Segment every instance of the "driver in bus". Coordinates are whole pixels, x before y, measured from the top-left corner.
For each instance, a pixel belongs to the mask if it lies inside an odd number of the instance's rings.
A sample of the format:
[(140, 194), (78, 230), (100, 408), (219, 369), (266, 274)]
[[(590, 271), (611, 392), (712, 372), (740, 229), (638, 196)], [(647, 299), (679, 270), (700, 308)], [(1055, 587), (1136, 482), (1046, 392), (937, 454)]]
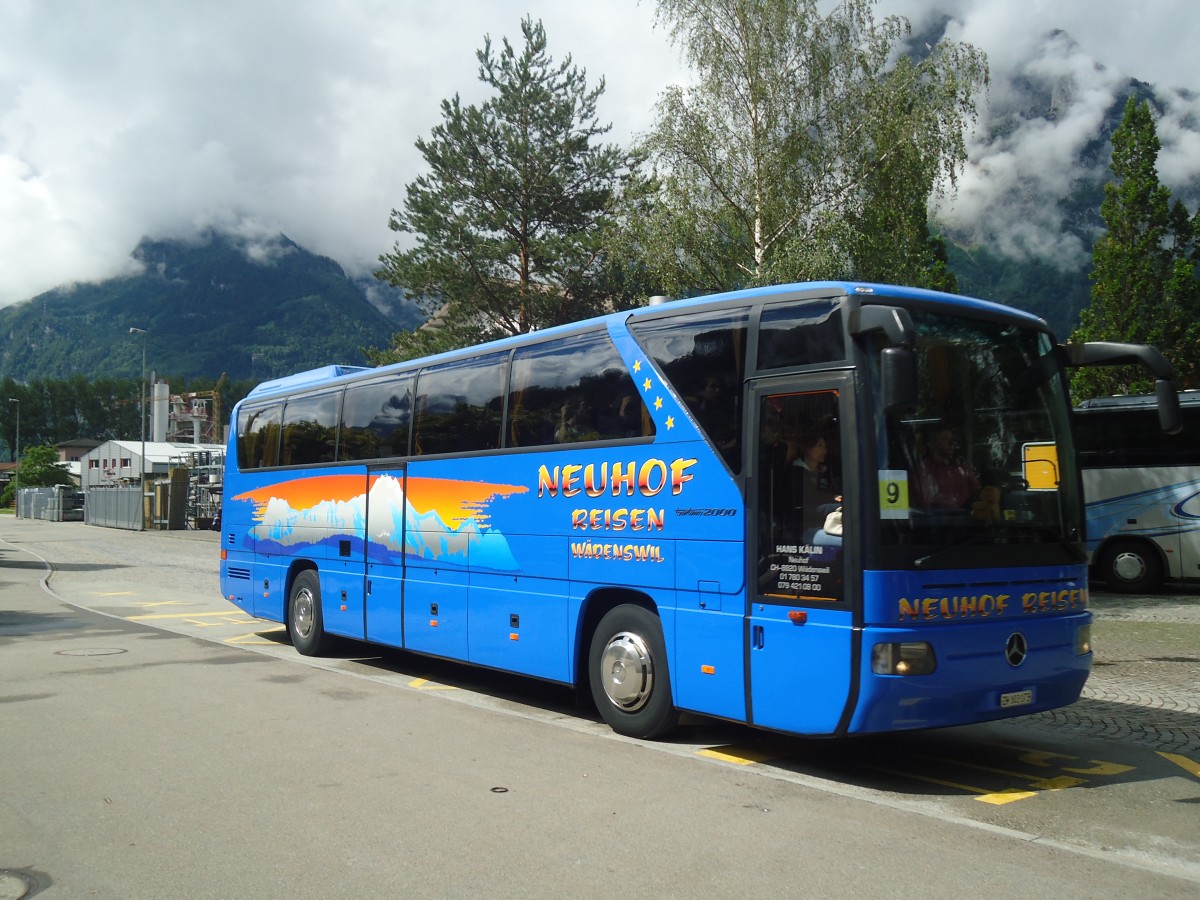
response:
[(927, 432), (925, 440), (927, 452), (918, 465), (914, 484), (915, 498), (920, 505), (928, 509), (945, 510), (963, 509), (981, 488), (978, 475), (972, 466), (959, 458), (957, 437), (952, 427), (940, 422)]
[(998, 520), (1000, 516), (999, 504), (1000, 494), (998, 487), (983, 487), (975, 468), (958, 456), (958, 441), (954, 429), (945, 423), (939, 423), (930, 429), (925, 438), (927, 453), (917, 466), (913, 487), (915, 503), (927, 510), (934, 511), (962, 510), (970, 506), (973, 517), (986, 523)]

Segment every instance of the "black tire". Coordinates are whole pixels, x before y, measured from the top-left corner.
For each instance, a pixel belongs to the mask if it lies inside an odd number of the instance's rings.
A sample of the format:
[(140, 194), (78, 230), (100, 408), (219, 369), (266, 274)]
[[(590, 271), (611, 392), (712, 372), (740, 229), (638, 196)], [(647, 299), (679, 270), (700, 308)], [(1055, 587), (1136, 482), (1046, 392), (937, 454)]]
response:
[(673, 706), (665, 645), (658, 617), (640, 606), (623, 605), (610, 610), (601, 620), (592, 637), (588, 661), (589, 683), (594, 701), (601, 716), (617, 733), (636, 738), (651, 739), (663, 736), (672, 730), (678, 722), (678, 713)]
[(1143, 541), (1122, 540), (1111, 543), (1104, 551), (1099, 568), (1100, 577), (1105, 581), (1111, 591), (1121, 593), (1144, 593), (1157, 591), (1163, 582), (1163, 569), (1161, 560), (1153, 546)]
[(310, 569), (299, 572), (294, 579), (289, 596), (288, 613), (288, 631), (293, 645), (298, 652), (307, 656), (320, 656), (328, 649), (330, 640), (323, 629), (320, 582), (316, 571)]

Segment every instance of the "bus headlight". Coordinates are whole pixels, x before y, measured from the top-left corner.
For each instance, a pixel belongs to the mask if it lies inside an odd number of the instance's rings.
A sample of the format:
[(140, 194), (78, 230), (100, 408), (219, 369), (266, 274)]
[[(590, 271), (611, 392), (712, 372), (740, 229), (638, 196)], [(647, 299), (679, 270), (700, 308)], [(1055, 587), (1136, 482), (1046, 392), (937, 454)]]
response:
[(1077, 630), (1075, 640), (1075, 651), (1078, 656), (1086, 655), (1092, 652), (1091, 629), (1091, 625), (1084, 625)]
[(882, 643), (874, 645), (872, 652), (872, 670), (874, 674), (907, 676), (930, 674), (936, 669), (936, 658), (931, 644), (924, 642), (911, 642), (907, 643)]

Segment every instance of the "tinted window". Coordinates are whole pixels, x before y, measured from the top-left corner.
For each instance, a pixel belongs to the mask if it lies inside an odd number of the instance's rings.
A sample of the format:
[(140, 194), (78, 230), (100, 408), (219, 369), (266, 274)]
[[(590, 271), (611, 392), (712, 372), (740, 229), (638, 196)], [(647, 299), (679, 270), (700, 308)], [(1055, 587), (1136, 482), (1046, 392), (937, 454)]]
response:
[(281, 464), (291, 466), (307, 465), (334, 461), (336, 446), (338, 411), (341, 393), (291, 398), (286, 403), (283, 418)]
[(282, 403), (263, 407), (244, 408), (240, 411), (238, 419), (238, 464), (240, 469), (252, 469), (279, 465), (279, 440)]
[(1176, 435), (1165, 434), (1160, 427), (1157, 410), (1153, 407), (1139, 408), (1123, 408), (1077, 411), (1073, 420), (1081, 465), (1088, 467), (1122, 467), (1200, 465), (1200, 407), (1186, 406), (1182, 410), (1184, 428)]
[[(1045, 332), (1003, 321), (959, 317), (951, 313), (912, 309), (919, 386), (914, 405), (876, 419), (878, 460), (872, 467), (881, 477), (879, 528), (882, 540), (871, 545), (882, 552), (885, 566), (914, 565), (942, 568), (999, 565), (1001, 560), (1031, 565), (1063, 559), (1064, 549), (1080, 537), (1081, 527), (1074, 441), (1065, 406), (1065, 386), (1059, 377), (1046, 377), (1058, 364), (1053, 341)], [(876, 354), (871, 388), (882, 403)], [(925, 559), (932, 546), (946, 551)]]
[(759, 327), (758, 369), (769, 369), (800, 366), (843, 360), (846, 356), (842, 328), (841, 304), (832, 300), (818, 300), (799, 303), (774, 304), (764, 308)]
[(458, 362), (441, 367), (422, 371), (417, 382), (417, 408), (412, 451), (414, 455), (465, 452), (494, 449), (500, 446), (500, 428), (505, 382), (506, 354), (495, 354), (490, 356)]
[(512, 383), (509, 399), (507, 446), (532, 446), (600, 440), (617, 440), (653, 435), (654, 427), (630, 374), (607, 333), (595, 332), (547, 342), (517, 351), (512, 363)]
[(733, 471), (740, 471), (742, 428), (741, 395), (745, 372), (745, 355), (748, 312), (744, 309), (667, 318), (632, 324), (631, 329), (642, 346), (663, 372), (710, 440), (720, 451)]
[(411, 375), (388, 380), (353, 384), (347, 388), (342, 413), (338, 458), (342, 460), (358, 460), (384, 458), (407, 455), (412, 404), (411, 399)]

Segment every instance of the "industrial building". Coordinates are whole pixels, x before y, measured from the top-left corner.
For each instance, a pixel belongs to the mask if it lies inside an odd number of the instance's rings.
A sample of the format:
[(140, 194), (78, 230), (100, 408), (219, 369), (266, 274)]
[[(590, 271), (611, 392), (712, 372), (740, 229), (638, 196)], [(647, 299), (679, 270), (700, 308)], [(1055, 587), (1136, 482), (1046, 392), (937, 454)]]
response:
[(85, 497), (85, 521), (92, 524), (136, 530), (157, 529), (213, 528), (219, 516), (225, 447), (221, 437), (219, 392), (171, 395), (166, 382), (154, 382), (149, 427), (145, 440), (108, 440), (80, 457), (80, 485)]

